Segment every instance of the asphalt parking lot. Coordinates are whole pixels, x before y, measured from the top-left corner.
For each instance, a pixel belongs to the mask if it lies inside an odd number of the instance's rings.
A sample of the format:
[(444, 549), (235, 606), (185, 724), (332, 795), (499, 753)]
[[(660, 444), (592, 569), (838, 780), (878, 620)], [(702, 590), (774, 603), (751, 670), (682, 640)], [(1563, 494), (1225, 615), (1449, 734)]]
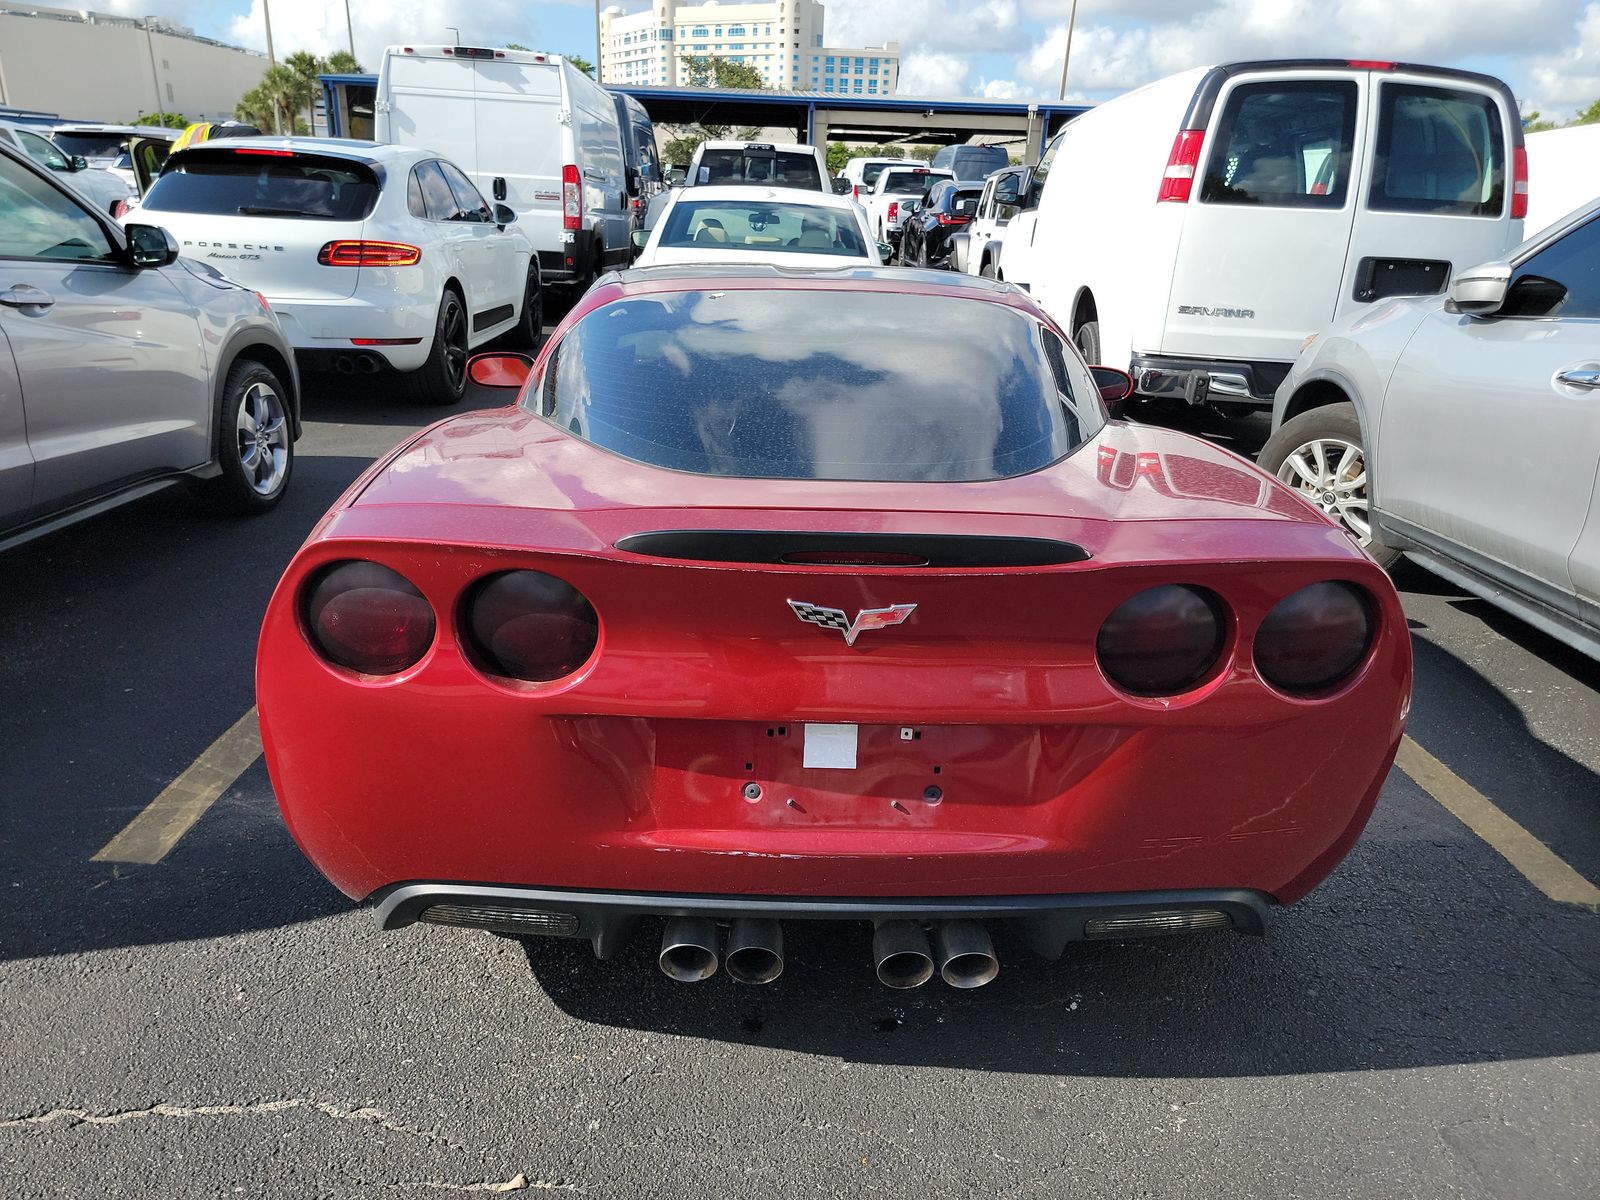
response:
[[(389, 397), (381, 386), (321, 383), (311, 392), (292, 492), (274, 514), (244, 524), (197, 514), (180, 492), (164, 493), (0, 557), (1, 861), (8, 911), (0, 923), (0, 1169), (5, 1196), (333, 1197), (562, 1189), (596, 1197), (651, 1196), (1575, 1197), (1600, 1195), (1600, 666), (1414, 568), (1399, 571), (1418, 668), (1409, 744), (1364, 838), (1332, 878), (1259, 940), (1224, 934), (1078, 947), (1049, 964), (1001, 941), (1001, 977), (982, 991), (887, 992), (874, 981), (864, 932), (794, 927), (786, 975), (767, 989), (672, 984), (655, 970), (649, 936), (609, 964), (566, 942), (537, 945), (423, 926), (385, 935), (312, 871), (287, 836), (257, 757), (152, 865), (94, 858), (252, 708), (256, 630), (277, 575), (314, 522), (372, 457), (438, 414)], [(1266, 434), (1255, 420), (1196, 424), (1247, 452)]]

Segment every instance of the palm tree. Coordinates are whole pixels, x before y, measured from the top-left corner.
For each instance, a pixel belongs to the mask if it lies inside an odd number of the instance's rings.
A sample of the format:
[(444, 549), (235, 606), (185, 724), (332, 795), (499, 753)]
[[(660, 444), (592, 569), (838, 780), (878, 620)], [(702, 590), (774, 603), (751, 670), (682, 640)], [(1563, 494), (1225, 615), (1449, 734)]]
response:
[(287, 56), (283, 64), (294, 76), (297, 92), (296, 121), (298, 117), (299, 108), (303, 105), (307, 114), (307, 129), (314, 132), (314, 115), (316, 94), (320, 89), (320, 76), (327, 68), (327, 61), (307, 51), (299, 51)]

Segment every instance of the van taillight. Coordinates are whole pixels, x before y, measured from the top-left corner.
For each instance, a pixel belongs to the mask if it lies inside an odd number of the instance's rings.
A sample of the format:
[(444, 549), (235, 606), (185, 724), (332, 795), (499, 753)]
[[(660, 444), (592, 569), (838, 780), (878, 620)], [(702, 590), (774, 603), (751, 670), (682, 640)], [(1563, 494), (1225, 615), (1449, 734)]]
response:
[(1526, 218), (1529, 202), (1530, 186), (1527, 150), (1523, 147), (1516, 147), (1513, 151), (1513, 186), (1511, 204), (1511, 219), (1517, 220)]
[(898, 219), (898, 213), (899, 207), (898, 202), (890, 202), (887, 209), (887, 221), (892, 222)]
[(1204, 130), (1181, 130), (1175, 138), (1158, 195), (1158, 202), (1170, 201), (1184, 203), (1189, 200), (1201, 153), (1204, 136)]
[(577, 167), (571, 163), (563, 167), (562, 183), (563, 205), (563, 229), (568, 230), (578, 230), (582, 225), (582, 187)]

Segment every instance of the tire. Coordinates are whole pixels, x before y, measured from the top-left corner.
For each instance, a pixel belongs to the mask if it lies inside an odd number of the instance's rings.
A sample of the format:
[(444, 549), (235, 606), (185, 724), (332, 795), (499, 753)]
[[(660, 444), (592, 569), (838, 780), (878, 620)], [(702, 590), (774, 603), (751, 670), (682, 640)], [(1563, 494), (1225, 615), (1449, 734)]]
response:
[(1074, 334), (1074, 340), (1085, 360), (1091, 365), (1101, 365), (1101, 346), (1098, 321), (1088, 321), (1078, 327)]
[(200, 485), (200, 497), (213, 510), (240, 515), (260, 515), (277, 506), (287, 489), (295, 462), (289, 393), (273, 370), (256, 360), (240, 359), (232, 365), (223, 387), (216, 457), (222, 473)]
[(402, 376), (412, 399), (420, 403), (446, 405), (456, 404), (464, 397), (466, 385), (465, 365), (468, 353), (468, 327), (466, 309), (460, 297), (453, 289), (447, 288), (442, 297), (429, 356), (423, 366)]
[(1268, 440), (1258, 456), (1258, 465), (1274, 475), (1348, 531), (1380, 566), (1387, 569), (1400, 559), (1402, 552), (1373, 538), (1370, 522), (1367, 463), (1359, 419), (1352, 403), (1344, 402), (1314, 408), (1284, 423)]
[(982, 277), (994, 280), (998, 280), (998, 269), (996, 264), (993, 259), (987, 259), (982, 265), (980, 271)]
[(543, 335), (543, 291), (538, 267), (536, 263), (530, 266), (522, 308), (517, 323), (507, 336), (510, 343), (518, 347), (534, 350), (540, 345)]

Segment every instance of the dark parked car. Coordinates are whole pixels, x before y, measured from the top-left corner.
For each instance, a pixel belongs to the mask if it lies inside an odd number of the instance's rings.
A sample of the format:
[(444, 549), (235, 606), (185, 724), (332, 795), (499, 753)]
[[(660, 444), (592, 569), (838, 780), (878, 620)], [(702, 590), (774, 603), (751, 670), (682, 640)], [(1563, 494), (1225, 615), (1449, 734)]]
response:
[(932, 186), (914, 213), (904, 218), (901, 233), (900, 259), (905, 266), (944, 267), (949, 265), (952, 235), (969, 224), (977, 208), (984, 185), (943, 180)]

